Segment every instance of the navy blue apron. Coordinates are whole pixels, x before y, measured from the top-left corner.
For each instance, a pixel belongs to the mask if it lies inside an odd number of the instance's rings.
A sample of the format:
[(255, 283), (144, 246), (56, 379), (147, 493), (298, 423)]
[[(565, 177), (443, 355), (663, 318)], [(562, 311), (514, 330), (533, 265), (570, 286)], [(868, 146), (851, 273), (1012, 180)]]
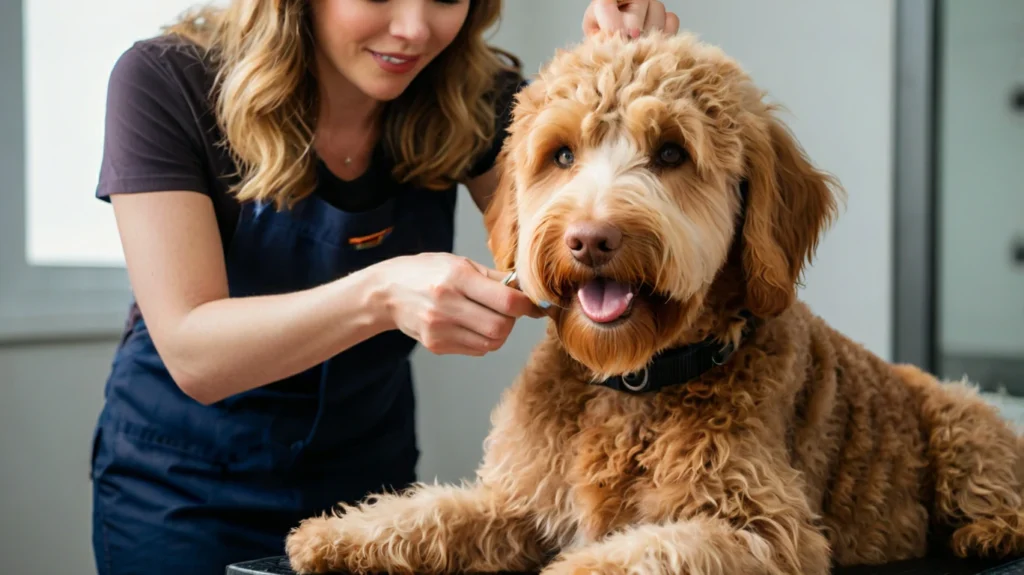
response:
[[(340, 501), (354, 501), (379, 489), (398, 489), (415, 480), (417, 449), (410, 356), (416, 342), (397, 330), (380, 334), (294, 377), (205, 406), (190, 399), (174, 383), (156, 351), (143, 318), (132, 318), (115, 356), (94, 440), (92, 466), (94, 490), (94, 547), (99, 574), (222, 574), (229, 563), (282, 554), (285, 535), (302, 519), (318, 514)], [(423, 252), (450, 252), (453, 248), (455, 188), (440, 192), (404, 188), (384, 204), (366, 212), (351, 213), (339, 210), (314, 194), (284, 213), (257, 203), (244, 204), (226, 254), (231, 297), (239, 297), (295, 291), (323, 284), (390, 257)]]

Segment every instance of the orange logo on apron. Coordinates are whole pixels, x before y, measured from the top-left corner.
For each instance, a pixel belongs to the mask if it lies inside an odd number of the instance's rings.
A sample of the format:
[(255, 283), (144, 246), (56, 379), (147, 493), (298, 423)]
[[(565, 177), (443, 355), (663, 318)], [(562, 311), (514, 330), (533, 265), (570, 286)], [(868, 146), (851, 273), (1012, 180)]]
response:
[(386, 237), (392, 232), (393, 227), (389, 227), (381, 231), (369, 235), (350, 238), (348, 241), (355, 249), (360, 250), (376, 247), (381, 244)]

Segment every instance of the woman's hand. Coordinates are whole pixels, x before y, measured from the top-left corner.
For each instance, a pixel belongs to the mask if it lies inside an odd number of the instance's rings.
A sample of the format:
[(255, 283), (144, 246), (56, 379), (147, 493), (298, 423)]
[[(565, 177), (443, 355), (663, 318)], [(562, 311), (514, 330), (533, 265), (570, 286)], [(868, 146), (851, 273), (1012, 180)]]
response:
[(583, 30), (587, 38), (599, 32), (623, 32), (634, 38), (647, 31), (662, 30), (670, 34), (677, 34), (679, 27), (679, 20), (676, 14), (667, 11), (662, 1), (656, 0), (592, 0), (585, 13), (583, 21)]
[(428, 253), (391, 259), (377, 265), (386, 308), (394, 326), (422, 344), (433, 353), (481, 356), (502, 346), (513, 328), (516, 319), (522, 316), (539, 317), (545, 315), (528, 297), (516, 289), (503, 285), (504, 274), (480, 265), (467, 258), (444, 253)]

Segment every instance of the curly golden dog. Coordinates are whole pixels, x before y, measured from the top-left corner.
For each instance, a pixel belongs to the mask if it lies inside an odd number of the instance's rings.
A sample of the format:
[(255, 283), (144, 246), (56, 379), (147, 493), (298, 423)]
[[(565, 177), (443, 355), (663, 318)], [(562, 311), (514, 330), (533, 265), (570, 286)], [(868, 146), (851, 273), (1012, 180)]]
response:
[(843, 192), (831, 176), (815, 168), (747, 74), (720, 50), (686, 35), (635, 39), (603, 37), (560, 52), (519, 97), (502, 161), (503, 181), (485, 216), (491, 250), (500, 269), (516, 271), (520, 288), (537, 302), (551, 302), (548, 333), (496, 408), (477, 477), (463, 485), (419, 485), (401, 494), (386, 493), (305, 521), (288, 536), (287, 551), (295, 571), (434, 573), (528, 571), (551, 573), (826, 574), (835, 565), (874, 564), (921, 556), (937, 545), (962, 556), (1015, 554), (1024, 550), (1023, 445), (1013, 430), (968, 385), (941, 382), (914, 367), (889, 364), (833, 329), (796, 298), (797, 285), (823, 231), (835, 217)]

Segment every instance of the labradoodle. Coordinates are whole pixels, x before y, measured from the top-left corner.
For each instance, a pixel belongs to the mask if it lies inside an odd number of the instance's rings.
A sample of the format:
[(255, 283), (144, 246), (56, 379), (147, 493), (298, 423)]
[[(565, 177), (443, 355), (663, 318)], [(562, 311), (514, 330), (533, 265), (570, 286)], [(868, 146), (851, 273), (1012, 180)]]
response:
[(835, 565), (874, 564), (921, 556), (937, 545), (961, 555), (1012, 555), (1024, 549), (1021, 443), (1014, 431), (969, 386), (941, 381), (911, 366), (889, 364), (827, 325), (795, 297), (798, 281), (845, 193), (831, 175), (816, 169), (760, 91), (733, 59), (688, 35), (636, 38), (602, 37), (559, 52), (519, 97), (502, 161), (502, 182), (484, 217), (497, 267), (517, 271), (518, 287), (537, 302), (550, 302), (548, 332), (495, 410), (478, 475), (464, 485), (420, 485), (402, 494), (384, 494), (303, 522), (287, 538), (287, 552), (296, 571), (440, 573), (514, 571), (555, 573), (826, 574)]

